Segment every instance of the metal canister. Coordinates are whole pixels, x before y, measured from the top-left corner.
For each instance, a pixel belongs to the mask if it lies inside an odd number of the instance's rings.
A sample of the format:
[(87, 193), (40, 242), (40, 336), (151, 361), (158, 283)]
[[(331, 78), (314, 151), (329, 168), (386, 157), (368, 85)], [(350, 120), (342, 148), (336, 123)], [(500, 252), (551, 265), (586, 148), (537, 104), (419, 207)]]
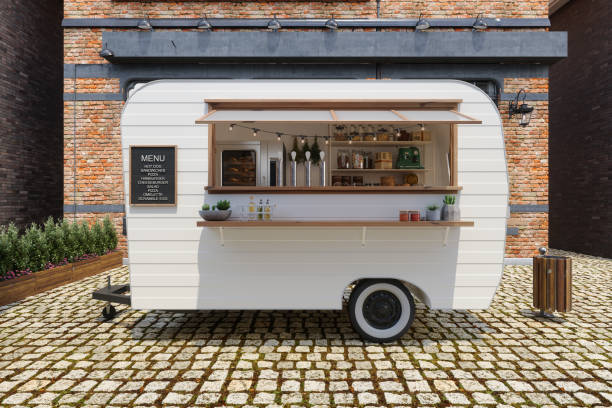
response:
[(290, 163), (290, 185), (294, 187), (297, 186), (297, 161), (293, 160)]
[(320, 186), (326, 186), (326, 162), (323, 160), (321, 160), (319, 165), (320, 169)]
[(305, 186), (310, 187), (311, 185), (311, 175), (312, 165), (312, 161), (309, 160), (305, 162)]

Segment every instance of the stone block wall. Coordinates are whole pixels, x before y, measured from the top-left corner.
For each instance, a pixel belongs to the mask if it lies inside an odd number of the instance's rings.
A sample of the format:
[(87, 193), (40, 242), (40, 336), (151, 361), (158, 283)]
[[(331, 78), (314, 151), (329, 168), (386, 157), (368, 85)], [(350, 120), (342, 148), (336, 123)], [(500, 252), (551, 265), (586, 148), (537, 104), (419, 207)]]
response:
[[(120, 95), (126, 90), (120, 89), (119, 78), (82, 78), (77, 75), (77, 94), (86, 93), (91, 98), (98, 94), (100, 100), (70, 100), (69, 93), (74, 92), (74, 78), (65, 78), (64, 84), (66, 95), (64, 104), (65, 126), (65, 183), (64, 198), (68, 204), (82, 205), (95, 204), (122, 205), (124, 201), (121, 174), (121, 161), (119, 122), (123, 104), (121, 100), (102, 100), (109, 95)], [(529, 212), (512, 212), (508, 227), (518, 230), (518, 235), (507, 235), (506, 257), (529, 257), (536, 253), (539, 246), (548, 246), (548, 100), (548, 79), (544, 77), (507, 77), (499, 84), (501, 94), (514, 94), (523, 87), (528, 92), (545, 96), (541, 100), (527, 102), (535, 108), (531, 125), (525, 128), (518, 127), (518, 117), (508, 118), (508, 97), (501, 99), (499, 107), (504, 123), (512, 205), (531, 206)], [(116, 18), (149, 16), (153, 18), (195, 18), (207, 13), (208, 17), (244, 18), (267, 17), (275, 13), (280, 17), (301, 17), (327, 18), (333, 13), (336, 18), (376, 18), (376, 1), (350, 2), (276, 2), (272, 3), (198, 2), (117, 2), (108, 0), (88, 1), (65, 1), (65, 17), (74, 18), (112, 17)], [(476, 1), (467, 3), (451, 1), (382, 1), (380, 5), (381, 18), (416, 18), (421, 10), (427, 17), (442, 18), (473, 17), (481, 11), (486, 17), (529, 18), (546, 18), (548, 4), (545, 0), (509, 2)], [(108, 61), (99, 57), (98, 53), (102, 47), (102, 33), (106, 30), (120, 30), (109, 28), (69, 28), (64, 30), (64, 64), (77, 64), (77, 68), (86, 64), (107, 65)], [(76, 192), (74, 186), (74, 163), (73, 126), (76, 105)], [(119, 231), (122, 213), (113, 213)], [(78, 216), (94, 216), (90, 213)]]
[(32, 222), (41, 222), (49, 216), (60, 217), (62, 213), (62, 106), (62, 36), (61, 29), (62, 1), (50, 1), (38, 2), (34, 8), (32, 3), (15, 0), (3, 0), (0, 7), (0, 226), (14, 221), (21, 228)]

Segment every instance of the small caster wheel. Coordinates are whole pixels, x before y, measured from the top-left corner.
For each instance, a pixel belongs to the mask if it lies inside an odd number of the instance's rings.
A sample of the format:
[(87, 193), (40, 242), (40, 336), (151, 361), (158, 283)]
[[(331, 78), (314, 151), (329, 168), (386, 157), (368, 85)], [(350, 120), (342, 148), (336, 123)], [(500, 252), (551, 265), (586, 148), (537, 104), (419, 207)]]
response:
[(349, 317), (354, 328), (363, 339), (377, 343), (389, 342), (399, 339), (410, 327), (414, 321), (415, 307), (413, 298), (407, 287), (397, 280), (389, 279), (370, 279), (360, 282), (352, 291), (349, 302)]
[(109, 320), (115, 317), (117, 313), (115, 307), (110, 304), (109, 304), (105, 306), (102, 311), (102, 315), (104, 319)]

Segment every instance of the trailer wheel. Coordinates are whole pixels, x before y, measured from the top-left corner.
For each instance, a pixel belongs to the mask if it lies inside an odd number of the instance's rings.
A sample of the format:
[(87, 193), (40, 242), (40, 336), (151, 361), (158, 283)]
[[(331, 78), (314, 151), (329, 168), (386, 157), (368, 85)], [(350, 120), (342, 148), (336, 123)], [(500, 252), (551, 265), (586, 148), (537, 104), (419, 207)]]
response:
[(354, 329), (366, 340), (377, 342), (391, 342), (401, 337), (410, 327), (414, 319), (415, 309), (414, 299), (407, 288), (401, 282), (391, 279), (368, 279), (359, 283), (352, 292), (349, 301), (349, 316)]
[(114, 306), (109, 303), (102, 309), (102, 315), (104, 319), (109, 320), (115, 317), (116, 315), (116, 310)]

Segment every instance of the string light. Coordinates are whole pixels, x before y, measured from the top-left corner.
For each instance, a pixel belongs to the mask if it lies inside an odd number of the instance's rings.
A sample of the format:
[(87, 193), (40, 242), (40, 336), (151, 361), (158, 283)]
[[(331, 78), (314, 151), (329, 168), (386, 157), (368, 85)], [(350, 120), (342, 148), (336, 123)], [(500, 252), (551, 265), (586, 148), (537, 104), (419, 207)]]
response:
[(349, 139), (348, 144), (352, 144), (353, 138), (354, 137), (350, 136), (347, 138)]
[(399, 138), (401, 135), (400, 129), (398, 127), (396, 130), (396, 136)]
[(277, 132), (277, 140), (280, 141), (281, 141), (282, 135), (283, 134), (279, 132), (278, 134)]
[(325, 144), (328, 145), (329, 143), (329, 138), (327, 135), (325, 138)]
[(425, 131), (425, 125), (423, 124), (420, 125), (420, 130), (423, 131)]
[(235, 124), (230, 124), (229, 128), (227, 129), (231, 132), (232, 132), (234, 128)]
[(257, 137), (259, 130), (260, 129), (253, 128), (253, 137)]
[(300, 141), (303, 145), (305, 142), (305, 137), (302, 135), (300, 138)]

